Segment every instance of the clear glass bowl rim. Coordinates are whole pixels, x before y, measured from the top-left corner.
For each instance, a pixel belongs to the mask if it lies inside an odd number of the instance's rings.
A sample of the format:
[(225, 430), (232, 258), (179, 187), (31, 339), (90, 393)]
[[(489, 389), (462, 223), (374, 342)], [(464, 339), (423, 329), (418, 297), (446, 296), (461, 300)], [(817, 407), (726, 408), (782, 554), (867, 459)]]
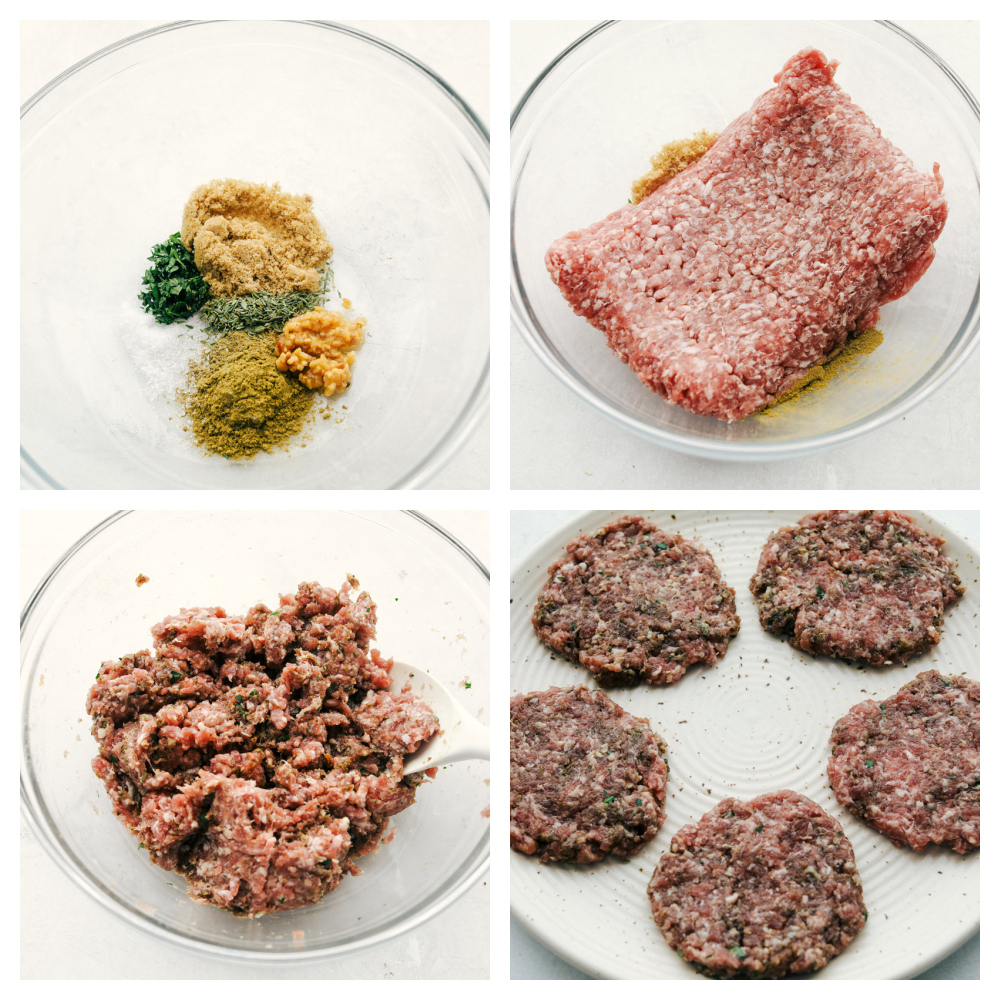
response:
[[(489, 396), (490, 359), (488, 351), (483, 369), (464, 406), (450, 429), (425, 457), (388, 489), (407, 489), (418, 488), (440, 469), (455, 454), (487, 412)], [(291, 20), (287, 23), (308, 25), (352, 36), (389, 52), (428, 77), (446, 94), (472, 126), (474, 133), (482, 140), (481, 165), (487, 179), (489, 175), (490, 133), (473, 110), (456, 91), (430, 68), (404, 51), (374, 36), (337, 22), (318, 20)], [(217, 20), (184, 20), (165, 24), (134, 34), (101, 49), (73, 65), (51, 80), (27, 100), (20, 108), (20, 118), (24, 118), (34, 105), (63, 82), (94, 62), (118, 50), (159, 34), (189, 27), (221, 22)], [(40, 463), (21, 446), (20, 461), (22, 483), (37, 489), (67, 489), (45, 471)], [(489, 192), (484, 190), (488, 210)]]
[[(26, 677), (22, 663), (20, 706), (20, 768), (21, 812), (33, 833), (62, 872), (92, 899), (129, 925), (162, 941), (214, 958), (237, 962), (257, 962), (273, 965), (313, 962), (349, 954), (375, 946), (411, 931), (443, 911), (483, 876), (489, 870), (490, 827), (479, 842), (473, 867), (447, 884), (429, 906), (394, 925), (363, 940), (329, 947), (291, 952), (272, 952), (229, 948), (204, 942), (162, 927), (136, 909), (130, 909), (103, 891), (76, 862), (65, 848), (36, 792), (31, 776), (30, 753), (27, 737)], [(33, 609), (65, 564), (78, 552), (109, 527), (135, 511), (121, 509), (100, 522), (73, 544), (49, 570), (28, 598), (21, 613), (20, 630), (22, 638)], [(489, 585), (490, 571), (471, 550), (440, 525), (417, 510), (402, 510), (406, 514), (439, 535), (465, 557)]]
[[(512, 323), (538, 359), (559, 382), (605, 418), (639, 436), (670, 449), (702, 457), (740, 461), (794, 458), (841, 446), (889, 424), (914, 408), (943, 386), (971, 356), (978, 346), (980, 322), (980, 280), (965, 318), (945, 352), (933, 368), (897, 400), (872, 415), (833, 431), (793, 441), (756, 443), (719, 441), (693, 437), (652, 425), (619, 409), (614, 403), (592, 388), (580, 374), (558, 355), (535, 316), (521, 279), (516, 250), (514, 208), (524, 160), (519, 134), (527, 104), (553, 71), (581, 47), (619, 21), (606, 20), (590, 29), (555, 58), (528, 87), (511, 116), (510, 298)], [(979, 120), (980, 104), (953, 70), (933, 50), (891, 20), (874, 21), (911, 43), (946, 75)]]

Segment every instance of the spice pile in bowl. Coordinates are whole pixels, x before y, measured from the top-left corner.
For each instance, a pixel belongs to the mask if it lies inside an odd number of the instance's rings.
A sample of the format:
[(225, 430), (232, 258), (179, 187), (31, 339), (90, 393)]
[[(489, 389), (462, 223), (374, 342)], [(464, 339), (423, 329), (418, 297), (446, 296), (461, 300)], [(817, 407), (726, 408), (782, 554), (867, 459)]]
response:
[(225, 178), (197, 187), (184, 207), (181, 231), (153, 249), (139, 298), (144, 310), (164, 325), (188, 319), (198, 312), (210, 337), (200, 357), (192, 361), (186, 384), (177, 390), (187, 419), (184, 427), (205, 451), (231, 459), (251, 459), (259, 452), (281, 448), (302, 431), (320, 388), (327, 397), (350, 387), (355, 350), (363, 341), (366, 319), (323, 309), (333, 278), (329, 263), (333, 249), (312, 209), (312, 197), (282, 192), (281, 187)]

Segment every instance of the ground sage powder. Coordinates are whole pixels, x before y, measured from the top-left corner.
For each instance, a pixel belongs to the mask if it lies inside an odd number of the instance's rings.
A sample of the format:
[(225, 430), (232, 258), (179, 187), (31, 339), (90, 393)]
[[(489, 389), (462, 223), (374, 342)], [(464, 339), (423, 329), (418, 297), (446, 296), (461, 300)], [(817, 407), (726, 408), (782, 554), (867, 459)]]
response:
[(268, 452), (283, 445), (301, 430), (314, 399), (314, 393), (276, 367), (275, 334), (269, 331), (256, 336), (235, 330), (208, 346), (200, 359), (192, 363), (186, 391), (182, 393), (188, 429), (193, 433), (198, 444), (209, 452), (231, 459), (249, 459), (260, 451)]

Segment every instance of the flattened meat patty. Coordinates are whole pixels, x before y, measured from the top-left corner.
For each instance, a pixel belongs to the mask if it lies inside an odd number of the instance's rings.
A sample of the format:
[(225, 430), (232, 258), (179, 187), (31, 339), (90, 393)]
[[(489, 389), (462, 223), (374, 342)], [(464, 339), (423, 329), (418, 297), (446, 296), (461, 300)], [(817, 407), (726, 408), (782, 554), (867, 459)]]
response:
[(791, 634), (791, 644), (807, 652), (878, 665), (906, 661), (940, 642), (944, 608), (965, 593), (950, 560), (939, 553), (945, 540), (920, 529), (909, 515), (891, 511), (829, 511), (801, 518), (798, 526), (782, 528), (770, 535), (749, 588), (757, 600), (761, 628), (776, 634)]
[(668, 772), (663, 741), (649, 728), (648, 720), (632, 717), (603, 693), (582, 686), (514, 696), (511, 700), (511, 847), (545, 861), (594, 862), (608, 854), (631, 855), (656, 835), (663, 821), (663, 807)]
[(946, 845), (961, 855), (980, 846), (980, 683), (958, 676), (946, 677), (933, 670), (922, 673), (883, 703), (867, 700), (853, 707), (834, 727), (831, 739), (834, 748), (827, 770), (839, 803), (900, 846), (906, 844), (920, 852), (929, 842)]
[(623, 516), (592, 534), (582, 534), (568, 543), (566, 556), (549, 567), (549, 579), (535, 606), (532, 622), (539, 639), (562, 656), (589, 668), (602, 686), (627, 686), (645, 682), (660, 685), (678, 680), (693, 663), (716, 663), (740, 628), (733, 592), (723, 581), (710, 553), (700, 544), (661, 530), (640, 516)]
[(848, 946), (867, 919), (853, 849), (839, 823), (811, 800), (793, 791), (776, 791), (744, 803), (727, 798), (696, 823), (681, 828), (659, 862), (647, 890), (655, 920), (671, 948), (703, 974), (717, 978), (771, 978), (817, 970)]

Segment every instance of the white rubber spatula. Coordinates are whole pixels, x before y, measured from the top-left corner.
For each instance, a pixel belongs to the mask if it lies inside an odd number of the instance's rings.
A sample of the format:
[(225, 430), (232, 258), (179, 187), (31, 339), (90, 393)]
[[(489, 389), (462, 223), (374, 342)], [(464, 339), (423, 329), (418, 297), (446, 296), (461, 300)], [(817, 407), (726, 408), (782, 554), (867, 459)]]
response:
[(490, 760), (489, 729), (474, 719), (457, 701), (442, 683), (423, 670), (396, 660), (391, 675), (390, 691), (398, 694), (408, 682), (414, 695), (426, 701), (433, 709), (443, 730), (422, 746), (419, 750), (404, 759), (404, 773), (409, 774), (428, 768), (470, 759)]

